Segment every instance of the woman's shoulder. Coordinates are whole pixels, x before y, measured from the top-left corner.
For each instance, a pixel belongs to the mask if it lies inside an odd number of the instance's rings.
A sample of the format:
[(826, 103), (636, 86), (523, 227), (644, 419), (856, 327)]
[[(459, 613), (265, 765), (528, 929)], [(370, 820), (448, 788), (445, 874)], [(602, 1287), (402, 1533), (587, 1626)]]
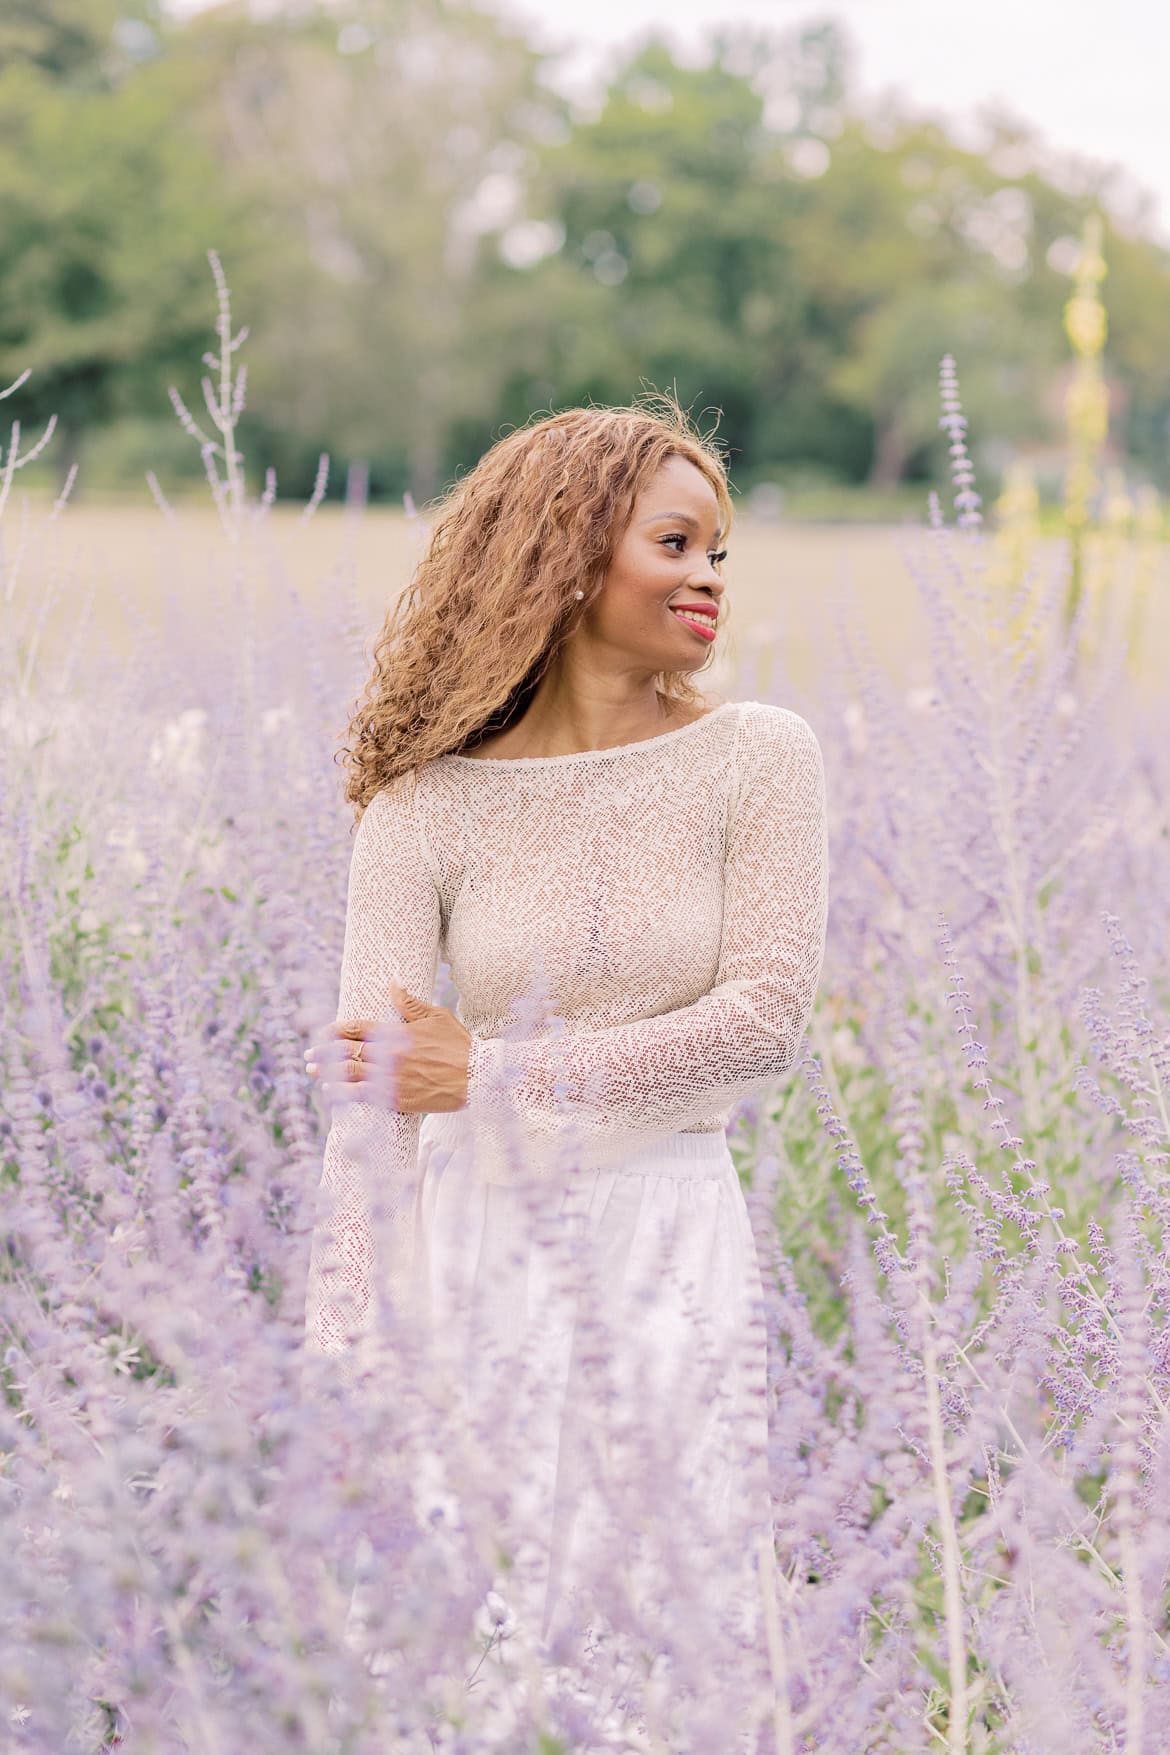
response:
[(773, 703), (754, 701), (739, 702), (741, 710), (738, 719), (741, 743), (756, 747), (796, 752), (805, 751), (811, 754), (820, 748), (814, 729), (804, 717), (793, 709)]

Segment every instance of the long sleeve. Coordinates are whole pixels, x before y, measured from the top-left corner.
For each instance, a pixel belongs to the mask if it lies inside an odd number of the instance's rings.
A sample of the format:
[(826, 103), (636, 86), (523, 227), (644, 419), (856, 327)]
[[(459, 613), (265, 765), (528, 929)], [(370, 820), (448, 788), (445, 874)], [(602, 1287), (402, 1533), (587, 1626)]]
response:
[[(393, 1298), (409, 1273), (420, 1117), (355, 1100), (335, 1107), (325, 1146), (320, 1208), (313, 1236), (306, 1295), (306, 1346), (317, 1353), (341, 1353), (372, 1318), (375, 1286)], [(337, 1020), (385, 1019), (396, 1015), (389, 996), (392, 978), (427, 1001), (432, 997), (439, 953), (440, 903), (419, 836), (413, 799), (398, 789), (375, 794), (357, 826), (351, 859)]]
[[(469, 1071), (469, 1108), (487, 1128), (506, 1127), (510, 1110), (526, 1132), (549, 1137), (572, 1118), (587, 1139), (600, 1143), (677, 1129), (721, 1111), (784, 1074), (793, 1065), (814, 1001), (824, 957), (828, 904), (828, 838), (824, 770), (819, 743), (805, 720), (792, 711), (776, 709), (746, 717), (737, 755), (724, 881), (724, 909), (717, 977), (709, 992), (692, 1004), (624, 1024), (537, 1039), (473, 1038)], [(681, 849), (674, 907), (686, 908), (686, 850)]]

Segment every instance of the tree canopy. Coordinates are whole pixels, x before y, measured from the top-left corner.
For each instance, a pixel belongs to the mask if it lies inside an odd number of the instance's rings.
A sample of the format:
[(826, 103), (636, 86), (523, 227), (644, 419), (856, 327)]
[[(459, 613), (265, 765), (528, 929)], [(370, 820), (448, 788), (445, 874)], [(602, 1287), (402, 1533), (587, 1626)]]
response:
[(1076, 192), (1049, 176), (1026, 126), (1002, 117), (983, 153), (962, 148), (934, 122), (901, 110), (868, 111), (854, 94), (846, 43), (832, 22), (777, 32), (723, 29), (712, 38), (705, 66), (681, 65), (662, 41), (647, 41), (624, 57), (593, 108), (575, 107), (554, 85), (554, 68), (523, 32), (463, 0), (300, 0), (257, 20), (236, 0), (175, 23), (151, 0), (10, 0), (0, 25), (0, 376), (6, 384), (30, 367), (18, 412), (26, 430), (55, 411), (65, 433), (62, 467), (122, 422), (171, 419), (168, 384), (190, 396), (213, 338), (214, 302), (206, 251), (218, 251), (249, 339), (245, 453), (276, 466), (284, 494), (307, 491), (319, 451), (367, 463), (374, 493), (428, 498), (511, 422), (578, 401), (625, 402), (644, 385), (674, 389), (687, 405), (714, 412), (741, 480), (800, 466), (882, 486), (931, 472), (938, 464), (937, 373), (944, 352), (957, 355), (973, 430), (1001, 447), (1046, 438), (1074, 243), (1089, 211), (1105, 211), (1110, 370), (1124, 393), (1121, 443), (1142, 472), (1165, 486), (1170, 394), (1169, 256), (1159, 245), (1110, 219), (1106, 171)]

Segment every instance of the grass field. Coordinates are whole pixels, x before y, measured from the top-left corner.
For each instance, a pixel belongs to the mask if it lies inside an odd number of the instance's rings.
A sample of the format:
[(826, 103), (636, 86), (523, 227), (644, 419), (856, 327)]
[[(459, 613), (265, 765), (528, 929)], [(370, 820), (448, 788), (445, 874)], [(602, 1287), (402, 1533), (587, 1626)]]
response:
[[(46, 654), (74, 632), (79, 613), (91, 603), (95, 627), (124, 655), (133, 649), (141, 626), (185, 628), (196, 637), (201, 616), (229, 613), (238, 580), (262, 625), (291, 588), (308, 603), (372, 634), (392, 597), (408, 582), (423, 539), (422, 521), (394, 511), (367, 510), (357, 519), (328, 504), (306, 519), (294, 508), (273, 508), (262, 529), (237, 547), (227, 544), (215, 509), (183, 504), (170, 519), (153, 506), (81, 505), (47, 527), (45, 502), (27, 508), (27, 525), (15, 503), (0, 530), (9, 569), (20, 565), (38, 576), (38, 591), (45, 591), (43, 641)], [(912, 689), (930, 681), (930, 660), (921, 598), (905, 556), (930, 552), (925, 502), (918, 520), (899, 526), (822, 526), (758, 521), (742, 514), (734, 527), (727, 566), (730, 617), (707, 677), (711, 688), (720, 693), (731, 677), (752, 677), (752, 688), (768, 692), (772, 678), (783, 676), (811, 692), (839, 662), (841, 628), (869, 646), (882, 672)], [(1170, 547), (1156, 549), (1137, 687), (1157, 690), (1170, 662)], [(1061, 550), (1057, 538), (1042, 538), (1035, 547), (1037, 571), (1046, 575), (1056, 564)], [(1118, 564), (1122, 582), (1133, 558)]]

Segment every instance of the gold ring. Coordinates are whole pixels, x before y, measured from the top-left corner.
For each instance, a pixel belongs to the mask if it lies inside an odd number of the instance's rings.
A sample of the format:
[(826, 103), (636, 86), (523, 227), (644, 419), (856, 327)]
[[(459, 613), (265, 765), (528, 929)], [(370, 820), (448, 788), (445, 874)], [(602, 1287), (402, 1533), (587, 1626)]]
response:
[(352, 1058), (356, 1061), (360, 1062), (363, 1058), (363, 1053), (365, 1044), (364, 1039), (359, 1039), (353, 1052)]

